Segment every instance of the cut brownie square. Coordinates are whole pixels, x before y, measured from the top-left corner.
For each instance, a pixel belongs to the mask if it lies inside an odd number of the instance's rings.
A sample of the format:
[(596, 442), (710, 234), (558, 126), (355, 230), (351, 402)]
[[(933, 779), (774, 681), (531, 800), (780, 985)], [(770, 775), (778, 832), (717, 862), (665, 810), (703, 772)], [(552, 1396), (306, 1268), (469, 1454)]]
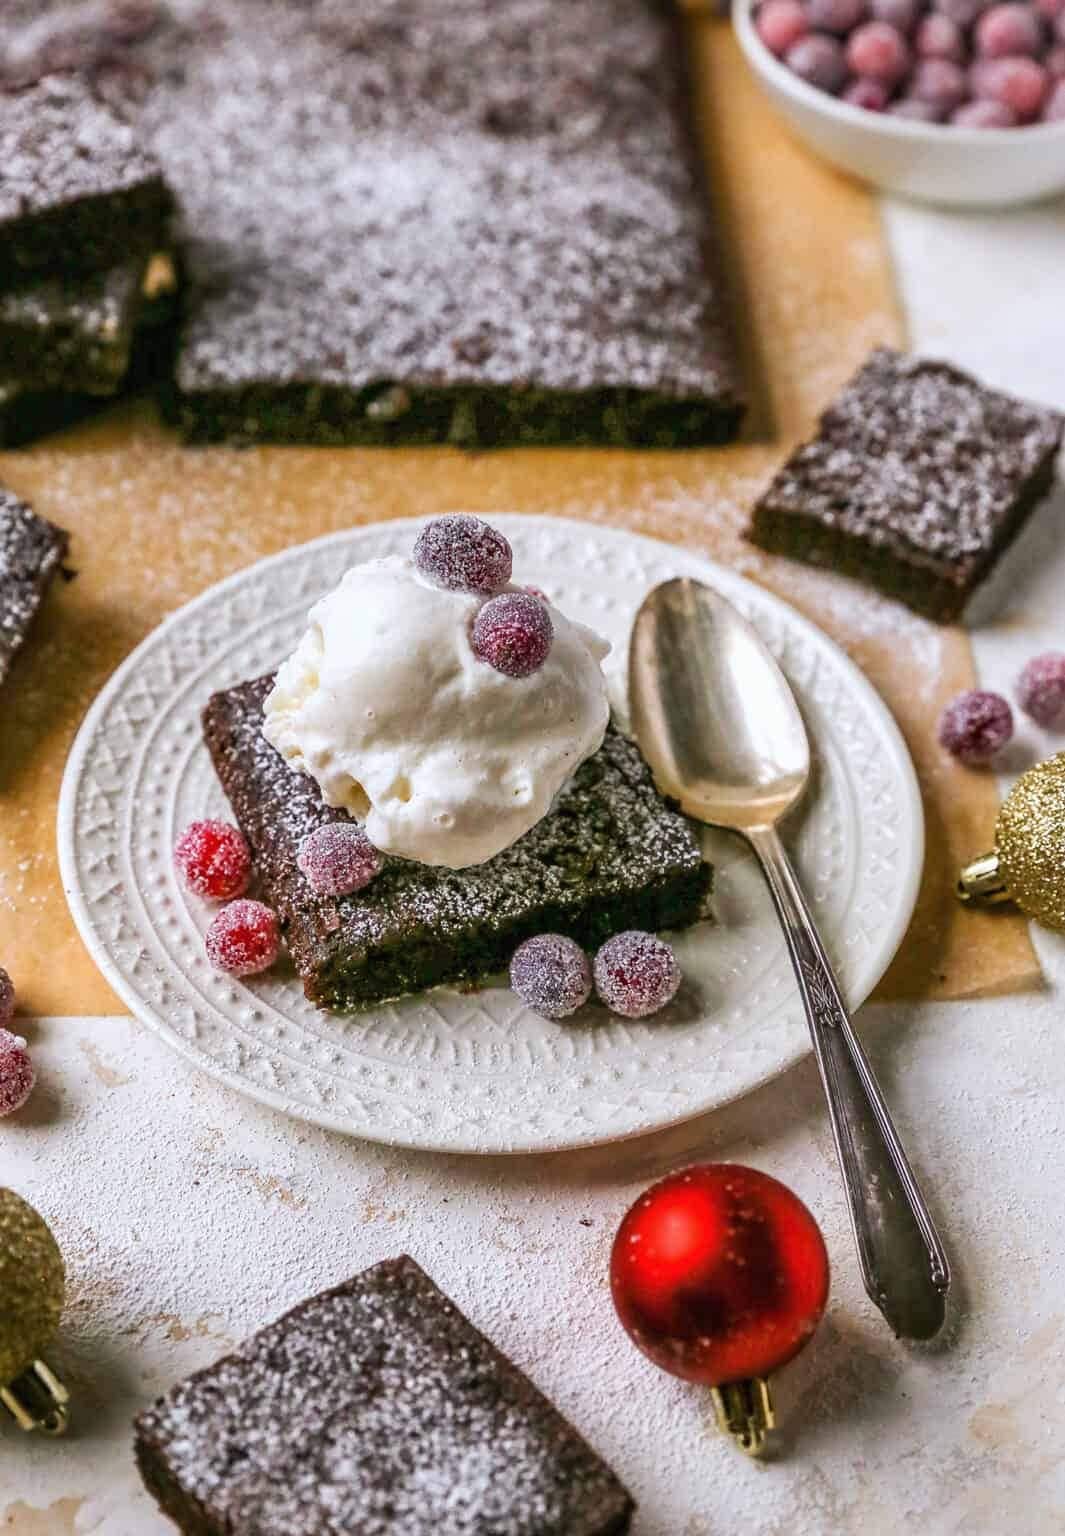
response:
[(372, 443), (612, 443), (660, 446), (721, 441), (734, 435), (742, 409), (710, 217), (690, 120), (680, 19), (667, 0), (481, 0), (456, 7), (429, 0), (305, 0), (300, 4), (216, 0), (207, 26), (200, 11), (169, 16), (129, 49), (130, 77), (138, 82), (131, 111), (180, 199), (191, 301), (177, 365), (173, 414), (189, 438)]
[(156, 240), (172, 205), (157, 162), (142, 148), (132, 128), (96, 99), (84, 81), (67, 75), (50, 77), (24, 90), (0, 94), (0, 282), (9, 284), (47, 273), (66, 276), (111, 265), (137, 249), (143, 250)]
[(164, 290), (172, 296), (176, 288), (173, 264), (165, 253), (129, 258), (109, 269), (75, 278), (46, 278), (0, 293), (0, 350), (7, 375), (18, 380), (24, 391), (43, 392), (55, 391), (105, 395), (115, 393), (125, 380), (129, 367), (136, 325), (154, 322), (152, 313), (162, 305)]
[(136, 1420), (136, 1457), (145, 1485), (186, 1536), (571, 1536), (622, 1536), (629, 1528), (633, 1503), (620, 1481), (531, 1381), (479, 1332), (411, 1259), (404, 1257), (377, 1265), (298, 1306), (215, 1364), (179, 1384)]
[(611, 727), (601, 750), (586, 762), (560, 796), (553, 811), (510, 848), (484, 864), (456, 871), (391, 858), (371, 885), (355, 895), (338, 898), (315, 895), (295, 862), (302, 839), (319, 825), (347, 815), (324, 806), (316, 783), (286, 763), (262, 735), (263, 702), (273, 683), (267, 678), (214, 695), (204, 714), (205, 737), (218, 775), (253, 853), (264, 898), (279, 912), (288, 946), (309, 998), (330, 1010), (348, 1010), (441, 984), (479, 982), (506, 969), (515, 949), (526, 938), (541, 932), (561, 932), (592, 949), (613, 933), (630, 928), (657, 930), (688, 926), (706, 915), (712, 874), (689, 824), (661, 799), (636, 745)]
[(61, 567), (69, 545), (69, 535), (63, 530), (38, 516), (14, 495), (0, 487), (0, 685), (5, 681), (15, 655), (22, 646), (48, 589)]
[(877, 349), (822, 417), (816, 438), (796, 450), (755, 506), (749, 537), (763, 548), (858, 577), (934, 620), (947, 623), (960, 616), (969, 598), (1051, 487), (1064, 424), (1060, 414), (990, 389), (954, 367)]

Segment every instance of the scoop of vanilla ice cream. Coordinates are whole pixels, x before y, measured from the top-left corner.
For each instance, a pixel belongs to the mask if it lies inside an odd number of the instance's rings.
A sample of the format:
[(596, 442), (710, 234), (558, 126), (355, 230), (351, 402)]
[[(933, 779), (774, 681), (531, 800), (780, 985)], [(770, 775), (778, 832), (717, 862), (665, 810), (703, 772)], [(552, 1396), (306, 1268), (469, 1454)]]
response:
[(544, 666), (524, 679), (506, 676), (473, 655), (469, 634), (483, 597), (437, 588), (418, 573), (411, 561), (396, 555), (349, 569), (338, 587), (314, 606), (298, 648), (280, 669), (265, 706), (264, 736), (288, 761), (317, 780), (326, 804), (344, 808), (362, 821), (373, 844), (384, 852), (455, 869), (484, 862), (515, 842), (547, 813), (562, 786), (603, 741), (610, 711), (601, 664), (608, 642), (551, 606), (554, 640)]

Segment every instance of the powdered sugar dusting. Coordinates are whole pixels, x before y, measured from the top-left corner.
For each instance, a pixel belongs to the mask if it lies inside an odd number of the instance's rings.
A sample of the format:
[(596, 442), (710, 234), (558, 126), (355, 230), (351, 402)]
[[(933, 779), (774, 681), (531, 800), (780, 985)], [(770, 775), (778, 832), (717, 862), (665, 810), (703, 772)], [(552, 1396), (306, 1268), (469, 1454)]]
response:
[(477, 1332), (410, 1259), (379, 1264), (348, 1283), (303, 1304), (200, 1376), (182, 1384), (138, 1421), (138, 1456), (156, 1490), (166, 1491), (171, 1481), (236, 1534), (254, 1530), (258, 1536), (293, 1536), (297, 1532), (359, 1531), (361, 1536), (478, 1536), (490, 1530), (494, 1536), (606, 1536), (626, 1529), (630, 1501), (615, 1477), (536, 1389)]

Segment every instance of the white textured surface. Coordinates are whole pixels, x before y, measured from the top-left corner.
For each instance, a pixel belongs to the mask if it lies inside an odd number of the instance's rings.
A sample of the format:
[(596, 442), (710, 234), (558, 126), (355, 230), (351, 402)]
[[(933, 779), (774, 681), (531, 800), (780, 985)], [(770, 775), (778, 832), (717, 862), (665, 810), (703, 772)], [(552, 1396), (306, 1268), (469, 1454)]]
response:
[[(210, 970), (201, 941), (213, 909), (181, 893), (168, 852), (192, 818), (228, 813), (197, 724), (210, 692), (267, 672), (291, 651), (309, 607), (347, 565), (409, 550), (421, 524), (399, 520), (331, 536), (261, 563), (219, 585), (174, 616), (139, 648), (99, 696), (71, 753), (59, 807), (62, 879), (84, 940), (123, 1000), (195, 1063), (262, 1100), (323, 1125), (399, 1145), (476, 1152), (557, 1150), (665, 1126), (733, 1099), (792, 1063), (809, 1045), (779, 928), (750, 855), (725, 836), (713, 838), (719, 922), (676, 936), (686, 987), (668, 1012), (644, 1023), (615, 1019), (595, 1008), (565, 1025), (540, 1019), (503, 987), (472, 993), (440, 989), (347, 1020), (319, 1013), (283, 970), (242, 984)], [(624, 697), (627, 640), (636, 609), (652, 585), (679, 574), (712, 581), (755, 622), (798, 690), (816, 749), (812, 792), (794, 826), (797, 857), (849, 998), (864, 1000), (893, 957), (916, 900), (923, 838), (918, 790), (906, 748), (880, 699), (835, 644), (773, 596), (695, 555), (637, 535), (558, 520), (503, 515), (493, 521), (512, 543), (519, 579), (540, 584), (563, 610), (588, 617), (614, 647), (605, 665), (614, 696)]]
[[(865, 1009), (862, 1028), (930, 1192), (955, 1262), (957, 1315), (942, 1347), (915, 1352), (894, 1343), (858, 1285), (825, 1117), (809, 1062), (741, 1102), (680, 1130), (611, 1148), (540, 1158), (474, 1160), (392, 1152), (289, 1123), (193, 1073), (136, 1024), (55, 1019), (28, 1027), (44, 1076), (32, 1113), (0, 1128), (3, 1177), (36, 1201), (63, 1233), (73, 1288), (62, 1361), (79, 1392), (79, 1431), (63, 1445), (0, 1435), (0, 1528), (14, 1536), (167, 1536), (130, 1468), (128, 1419), (142, 1401), (296, 1298), (370, 1260), (408, 1248), (550, 1393), (615, 1464), (641, 1502), (635, 1536), (890, 1536), (914, 1530), (938, 1536), (1059, 1536), (1065, 1529), (1065, 1053), (1062, 1032), (1065, 940), (1036, 935), (1049, 980), (1046, 994), (964, 1004)], [(786, 1459), (766, 1468), (748, 1465), (712, 1432), (706, 1394), (660, 1375), (628, 1346), (611, 1317), (605, 1270), (610, 1238), (625, 1207), (646, 1181), (691, 1156), (738, 1157), (782, 1177), (806, 1199), (824, 1226), (835, 1271), (829, 1316), (810, 1348), (776, 1380), (778, 1406), (789, 1433)], [(993, 382), (1065, 406), (1065, 306), (1060, 303), (1065, 205), (1004, 219), (957, 218), (896, 208), (890, 220), (917, 345), (981, 370)], [(1060, 492), (1011, 559), (1003, 606), (976, 638), (984, 677), (1005, 686), (1034, 648), (1064, 643), (1065, 499)], [(1019, 763), (1061, 744), (1025, 726)]]

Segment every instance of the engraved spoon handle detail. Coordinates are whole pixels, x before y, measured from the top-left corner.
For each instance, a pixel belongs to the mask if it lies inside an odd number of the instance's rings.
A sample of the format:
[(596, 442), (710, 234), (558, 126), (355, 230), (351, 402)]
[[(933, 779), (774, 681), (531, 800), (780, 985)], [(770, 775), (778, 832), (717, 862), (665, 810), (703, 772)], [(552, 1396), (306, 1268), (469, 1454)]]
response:
[(795, 873), (774, 826), (748, 829), (745, 833), (761, 864), (781, 921), (808, 1020), (816, 1058), (828, 1104), (833, 1137), (846, 1188), (852, 1225), (866, 1291), (899, 1337), (930, 1339), (943, 1324), (950, 1269), (943, 1246), (892, 1122), (869, 1061), (855, 1033), (835, 977)]

